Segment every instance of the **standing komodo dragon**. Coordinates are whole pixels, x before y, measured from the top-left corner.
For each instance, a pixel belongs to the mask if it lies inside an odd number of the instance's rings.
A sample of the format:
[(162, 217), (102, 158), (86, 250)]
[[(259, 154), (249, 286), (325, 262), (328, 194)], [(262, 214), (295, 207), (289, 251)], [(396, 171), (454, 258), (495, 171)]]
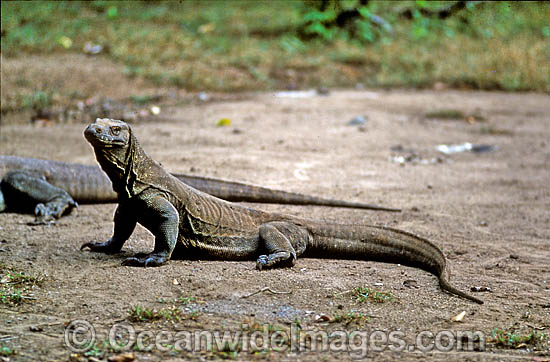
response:
[(134, 266), (159, 266), (168, 261), (173, 254), (187, 257), (210, 258), (229, 260), (245, 260), (256, 259), (256, 269), (294, 266), (297, 256), (370, 260), (408, 265), (421, 268), (438, 276), (441, 289), (479, 303), (483, 302), (455, 288), (447, 280), (449, 274), (445, 256), (439, 248), (429, 241), (404, 231), (380, 226), (332, 224), (280, 214), (265, 212), (222, 200), (188, 186), (167, 172), (144, 152), (128, 124), (113, 119), (98, 119), (86, 128), (84, 135), (94, 149), (97, 161), (109, 177), (119, 198), (119, 204), (114, 216), (114, 234), (107, 242), (89, 242), (82, 245), (81, 249), (88, 248), (95, 252), (118, 253), (130, 236), (138, 222), (150, 231), (155, 237), (155, 248), (150, 254), (134, 256), (125, 260), (124, 264)]
[[(48, 223), (71, 211), (78, 203), (105, 203), (117, 201), (117, 195), (114, 191), (110, 180), (99, 167), (86, 165), (12, 156), (0, 156), (0, 212), (7, 210), (22, 212), (34, 212), (37, 217), (34, 223)], [(295, 193), (270, 189), (237, 182), (204, 177), (181, 174), (173, 174), (181, 181), (193, 187), (202, 191), (229, 201), (245, 201), (249, 202), (329, 206), (368, 209), (388, 211), (400, 211), (399, 209), (389, 208), (370, 204), (327, 199)]]

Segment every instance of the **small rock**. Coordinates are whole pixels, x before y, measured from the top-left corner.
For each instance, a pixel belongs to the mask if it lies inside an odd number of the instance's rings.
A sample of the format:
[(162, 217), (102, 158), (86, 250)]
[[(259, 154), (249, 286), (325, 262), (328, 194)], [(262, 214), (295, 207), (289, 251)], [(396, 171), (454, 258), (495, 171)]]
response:
[(410, 280), (406, 280), (403, 282), (403, 286), (410, 288), (419, 288), (418, 283), (416, 280), (408, 279)]
[(328, 88), (324, 87), (321, 87), (317, 89), (317, 94), (320, 95), (326, 96), (330, 94), (330, 92)]
[(98, 44), (94, 44), (90, 42), (87, 42), (85, 45), (83, 50), (85, 54), (94, 55), (100, 54), (103, 49), (103, 47), (102, 46)]
[(481, 226), (486, 227), (488, 226), (488, 222), (486, 221), (482, 221), (478, 224)]
[(433, 186), (430, 184), (428, 184), (427, 187), (429, 189), (433, 189)]
[(365, 125), (367, 121), (365, 117), (363, 116), (359, 116), (355, 117), (348, 122), (348, 125)]
[(28, 327), (31, 332), (42, 332), (43, 330), (44, 329), (40, 326), (36, 325), (32, 325)]
[(519, 259), (519, 256), (516, 254), (510, 254), (510, 259), (514, 259), (515, 260)]
[(471, 292), (492, 292), (491, 288), (483, 286), (475, 286), (470, 288)]
[(411, 208), (411, 211), (415, 212), (419, 212), (420, 211), (418, 207), (414, 206)]
[(200, 92), (198, 96), (198, 99), (203, 102), (206, 102), (210, 100), (210, 96), (206, 93), (204, 92)]
[(174, 278), (172, 282), (173, 285), (180, 285), (179, 281), (178, 280)]

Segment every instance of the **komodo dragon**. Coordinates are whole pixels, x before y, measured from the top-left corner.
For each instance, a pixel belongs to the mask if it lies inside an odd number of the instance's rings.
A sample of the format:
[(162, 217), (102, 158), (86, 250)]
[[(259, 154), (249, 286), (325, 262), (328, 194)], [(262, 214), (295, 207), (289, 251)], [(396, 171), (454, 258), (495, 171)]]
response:
[(155, 237), (155, 246), (151, 253), (127, 258), (123, 264), (133, 266), (159, 266), (171, 259), (172, 255), (204, 259), (245, 260), (256, 259), (256, 269), (294, 266), (297, 256), (370, 260), (408, 265), (421, 268), (436, 275), (443, 290), (482, 304), (482, 301), (455, 288), (447, 280), (449, 273), (445, 256), (439, 248), (430, 241), (401, 230), (379, 226), (334, 224), (275, 213), (266, 212), (222, 200), (188, 186), (164, 170), (161, 165), (151, 159), (140, 146), (129, 125), (120, 120), (98, 119), (84, 130), (85, 137), (93, 147), (98, 163), (110, 178), (119, 197), (119, 204), (114, 216), (114, 234), (107, 242), (86, 242), (80, 249), (89, 248), (93, 252), (118, 253), (130, 236), (138, 222), (150, 231)]
[[(23, 212), (34, 212), (37, 217), (34, 223), (48, 223), (68, 212), (79, 203), (104, 203), (117, 201), (117, 195), (113, 190), (110, 180), (99, 167), (37, 159), (11, 156), (0, 156), (0, 212), (7, 210)], [(295, 193), (269, 189), (242, 183), (205, 177), (180, 174), (174, 174), (178, 179), (191, 186), (202, 191), (229, 201), (245, 201), (249, 202), (327, 206), (356, 208), (391, 211), (400, 211), (399, 209), (384, 207), (370, 204), (328, 199)]]

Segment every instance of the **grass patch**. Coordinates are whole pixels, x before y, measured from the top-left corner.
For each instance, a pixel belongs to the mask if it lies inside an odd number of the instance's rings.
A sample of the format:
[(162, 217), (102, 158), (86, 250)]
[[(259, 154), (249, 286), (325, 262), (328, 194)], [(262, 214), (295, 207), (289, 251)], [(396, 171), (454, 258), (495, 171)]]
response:
[(197, 311), (186, 312), (175, 306), (172, 306), (168, 308), (164, 308), (158, 309), (150, 308), (139, 305), (134, 305), (129, 312), (129, 320), (136, 322), (150, 322), (162, 320), (173, 321), (178, 321), (186, 319), (196, 319), (200, 313)]
[(459, 110), (451, 109), (442, 109), (440, 110), (432, 111), (425, 114), (425, 119), (448, 120), (462, 120), (466, 121), (471, 124), (487, 122), (487, 119), (483, 116), (479, 114), (466, 114)]
[[(392, 32), (379, 32), (371, 26), (374, 36), (363, 39), (352, 38), (345, 30), (338, 30), (324, 39), (305, 40), (296, 30), (307, 20), (304, 1), (275, 2), (253, 1), (199, 1), (187, 0), (183, 2), (2, 2), (2, 28), (1, 47), (4, 57), (22, 57), (34, 54), (80, 53), (87, 42), (103, 45), (102, 55), (123, 65), (127, 76), (143, 78), (158, 86), (173, 86), (195, 91), (224, 91), (265, 90), (290, 87), (349, 87), (361, 83), (370, 87), (426, 87), (438, 82), (471, 89), (499, 89), (513, 91), (533, 90), (550, 92), (550, 76), (546, 66), (550, 57), (550, 4), (543, 2), (489, 2), (466, 8), (458, 15), (445, 20), (414, 17), (410, 20), (398, 16), (402, 9), (414, 6), (411, 2), (369, 1), (369, 12), (381, 16), (392, 25)], [(2, 93), (2, 110), (7, 97), (13, 97), (15, 90), (6, 88)], [(139, 97), (133, 100), (138, 103), (150, 101)], [(341, 2), (347, 8), (356, 2)], [(428, 2), (432, 8), (445, 5)]]
[(389, 302), (393, 300), (393, 296), (391, 292), (385, 292), (379, 291), (366, 287), (357, 287), (353, 289), (352, 294), (356, 299), (360, 303), (365, 303), (371, 301), (377, 302), (378, 303), (382, 303)]
[(546, 344), (548, 344), (548, 337), (546, 334), (537, 332), (538, 331), (532, 330), (527, 333), (522, 333), (510, 332), (500, 329), (493, 329), (490, 334), (490, 341), (499, 347), (514, 349), (525, 348), (529, 346), (533, 346), (536, 347), (541, 346), (546, 340)]
[(4, 357), (8, 357), (13, 356), (17, 354), (15, 349), (8, 347), (10, 346), (2, 345), (0, 343), (0, 356)]
[(182, 305), (186, 305), (198, 303), (202, 303), (204, 302), (198, 300), (195, 296), (190, 295), (186, 295), (175, 299), (171, 299), (159, 298), (157, 300), (158, 303), (166, 303), (171, 302)]
[(441, 109), (443, 110), (438, 110), (426, 113), (424, 118), (433, 119), (454, 120), (461, 120), (466, 118), (465, 114), (461, 111), (452, 109)]
[(183, 296), (177, 299), (177, 302), (184, 305), (195, 303), (197, 302), (197, 298), (194, 296), (189, 295), (187, 296)]
[(49, 107), (54, 104), (54, 92), (49, 90), (38, 90), (30, 93), (24, 92), (19, 92), (6, 95), (2, 100), (1, 110), (3, 114), (8, 112), (32, 109), (36, 110)]
[(130, 101), (135, 104), (138, 105), (144, 105), (155, 102), (158, 102), (163, 98), (157, 95), (131, 95), (130, 97)]
[(506, 136), (510, 136), (514, 134), (513, 131), (505, 129), (497, 128), (493, 126), (484, 126), (479, 129), (479, 133), (485, 135), (491, 135)]
[(352, 324), (362, 325), (369, 322), (371, 318), (367, 314), (353, 311), (348, 311), (350, 312), (335, 313), (330, 320), (331, 323), (343, 323), (346, 327)]
[(0, 264), (0, 303), (10, 305), (17, 305), (34, 300), (36, 300), (32, 292), (34, 288), (39, 286), (43, 282), (43, 277), (32, 276)]

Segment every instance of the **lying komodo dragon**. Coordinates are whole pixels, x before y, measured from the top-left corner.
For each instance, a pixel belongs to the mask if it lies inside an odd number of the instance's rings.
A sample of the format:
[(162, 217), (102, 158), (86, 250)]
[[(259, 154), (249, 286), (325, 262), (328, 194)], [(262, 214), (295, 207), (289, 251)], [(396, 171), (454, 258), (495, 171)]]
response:
[(114, 190), (118, 193), (119, 204), (114, 217), (114, 234), (107, 242), (89, 242), (82, 245), (81, 249), (88, 248), (95, 252), (118, 253), (130, 236), (138, 222), (150, 231), (155, 237), (155, 248), (150, 254), (133, 256), (125, 260), (124, 264), (132, 266), (158, 266), (164, 264), (174, 255), (207, 259), (246, 260), (257, 258), (256, 269), (293, 266), (298, 255), (326, 258), (337, 258), (373, 260), (419, 267), (436, 275), (442, 289), (478, 303), (482, 301), (455, 288), (447, 280), (449, 274), (445, 256), (439, 248), (429, 241), (404, 231), (380, 226), (332, 224), (280, 214), (265, 212), (222, 200), (193, 188), (166, 172), (161, 165), (151, 159), (140, 146), (129, 125), (121, 121), (98, 118), (95, 123), (89, 124), (84, 133), (85, 137), (93, 147), (97, 161), (112, 181)]
[[(71, 211), (78, 203), (104, 203), (117, 201), (117, 195), (114, 191), (110, 180), (99, 167), (37, 159), (11, 156), (0, 156), (0, 212), (7, 210), (23, 212), (34, 212), (37, 217), (34, 223), (48, 223)], [(270, 189), (231, 181), (181, 174), (174, 174), (178, 179), (191, 186), (202, 191), (229, 201), (244, 201), (262, 203), (313, 205), (356, 208), (390, 211), (401, 211), (397, 209), (368, 204), (329, 199)]]

